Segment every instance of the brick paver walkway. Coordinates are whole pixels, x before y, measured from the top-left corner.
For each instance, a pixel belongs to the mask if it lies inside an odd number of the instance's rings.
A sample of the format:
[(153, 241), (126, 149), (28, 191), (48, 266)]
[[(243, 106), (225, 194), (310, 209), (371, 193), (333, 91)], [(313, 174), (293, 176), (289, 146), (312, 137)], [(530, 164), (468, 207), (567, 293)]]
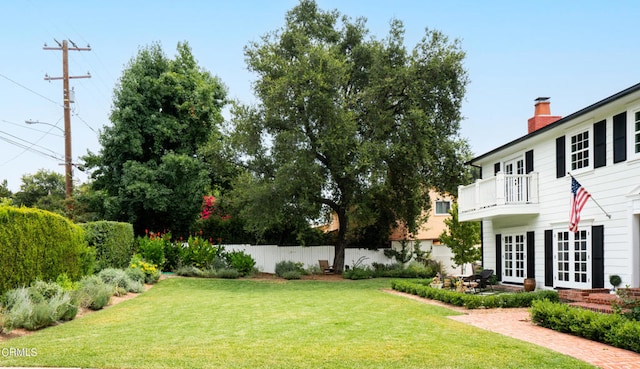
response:
[(535, 344), (573, 357), (604, 369), (640, 369), (640, 354), (582, 338), (538, 326), (531, 322), (529, 313), (526, 308), (510, 309), (480, 309), (470, 310), (449, 305), (437, 301), (426, 299), (416, 296), (388, 290), (387, 292), (399, 294), (427, 303), (443, 306), (463, 313), (464, 315), (448, 317), (451, 319), (478, 327), (487, 330)]

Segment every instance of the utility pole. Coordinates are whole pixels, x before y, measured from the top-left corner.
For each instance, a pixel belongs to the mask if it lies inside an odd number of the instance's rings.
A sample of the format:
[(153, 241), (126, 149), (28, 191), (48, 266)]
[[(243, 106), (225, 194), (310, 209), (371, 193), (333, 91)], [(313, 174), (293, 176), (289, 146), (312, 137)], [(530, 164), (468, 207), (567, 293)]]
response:
[(88, 44), (86, 48), (79, 48), (74, 42), (69, 40), (73, 47), (68, 47), (68, 40), (63, 40), (62, 44), (54, 39), (59, 47), (50, 47), (45, 44), (43, 50), (61, 50), (63, 58), (63, 77), (51, 77), (46, 74), (44, 79), (48, 81), (63, 79), (63, 97), (64, 119), (65, 154), (65, 183), (66, 199), (69, 200), (72, 198), (73, 183), (72, 164), (71, 126), (70, 119), (71, 115), (70, 110), (70, 96), (69, 79), (84, 78), (89, 78), (92, 76), (88, 73), (83, 76), (69, 76), (68, 67), (68, 50), (85, 51), (92, 50)]

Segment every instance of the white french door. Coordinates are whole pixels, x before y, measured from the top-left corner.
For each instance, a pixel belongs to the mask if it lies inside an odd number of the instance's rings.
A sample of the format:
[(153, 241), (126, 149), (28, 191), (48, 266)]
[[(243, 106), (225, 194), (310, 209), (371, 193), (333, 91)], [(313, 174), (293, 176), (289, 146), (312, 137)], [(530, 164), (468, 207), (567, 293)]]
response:
[(579, 230), (576, 234), (568, 231), (559, 231), (555, 233), (554, 247), (555, 247), (554, 263), (555, 287), (580, 288), (590, 288), (591, 284), (591, 251), (590, 232), (586, 230)]
[(515, 159), (505, 162), (504, 168), (505, 178), (505, 194), (507, 203), (517, 203), (526, 201), (525, 191), (524, 190), (525, 182), (522, 176), (524, 173), (524, 160), (520, 158), (521, 159)]
[(504, 235), (502, 243), (503, 245), (503, 263), (502, 280), (505, 282), (509, 282), (522, 283), (526, 276), (526, 271), (525, 267), (526, 263), (526, 254), (525, 241), (526, 239), (524, 234), (511, 234), (509, 235)]

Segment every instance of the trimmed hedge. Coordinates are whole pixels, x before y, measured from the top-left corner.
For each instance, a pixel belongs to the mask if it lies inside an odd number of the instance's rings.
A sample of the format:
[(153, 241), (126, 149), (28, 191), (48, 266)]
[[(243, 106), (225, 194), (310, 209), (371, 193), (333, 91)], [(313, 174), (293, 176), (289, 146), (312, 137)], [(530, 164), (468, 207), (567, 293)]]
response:
[(561, 332), (571, 334), (625, 349), (640, 353), (640, 322), (631, 320), (621, 315), (600, 313), (555, 302), (541, 300), (532, 303), (531, 312), (532, 320), (535, 324)]
[(79, 225), (85, 230), (85, 237), (89, 246), (95, 248), (96, 259), (95, 270), (98, 271), (109, 268), (126, 269), (133, 253), (134, 241), (134, 232), (132, 224), (128, 223), (108, 221), (97, 221)]
[(557, 292), (553, 291), (540, 291), (524, 293), (504, 293), (493, 295), (475, 295), (462, 293), (451, 290), (432, 288), (425, 283), (421, 283), (416, 281), (398, 280), (391, 281), (393, 290), (413, 294), (422, 297), (441, 301), (456, 306), (463, 306), (469, 309), (484, 308), (503, 308), (530, 307), (533, 301), (545, 299), (555, 301), (560, 301)]
[(30, 285), (35, 279), (48, 280), (54, 280), (61, 274), (65, 273), (70, 279), (75, 280), (90, 272), (93, 254), (87, 246), (84, 236), (84, 232), (81, 228), (62, 216), (47, 211), (30, 208), (18, 208), (7, 206), (0, 206), (0, 293), (14, 288)]

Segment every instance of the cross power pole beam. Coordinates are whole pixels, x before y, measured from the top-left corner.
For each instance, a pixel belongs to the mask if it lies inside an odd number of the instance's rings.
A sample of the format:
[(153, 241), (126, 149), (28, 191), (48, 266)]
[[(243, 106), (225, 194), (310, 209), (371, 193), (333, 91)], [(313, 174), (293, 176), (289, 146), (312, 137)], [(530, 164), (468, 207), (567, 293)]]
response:
[(48, 81), (63, 79), (63, 97), (64, 119), (65, 156), (65, 189), (67, 201), (72, 198), (73, 185), (72, 162), (71, 126), (70, 119), (71, 115), (70, 110), (70, 96), (69, 79), (86, 78), (91, 78), (90, 74), (82, 76), (69, 76), (68, 67), (68, 50), (83, 51), (91, 51), (89, 44), (86, 48), (77, 47), (71, 40), (73, 47), (68, 47), (68, 40), (63, 40), (61, 45), (56, 39), (59, 47), (50, 47), (45, 44), (43, 50), (61, 50), (63, 58), (63, 77), (51, 77), (46, 74), (44, 79)]

